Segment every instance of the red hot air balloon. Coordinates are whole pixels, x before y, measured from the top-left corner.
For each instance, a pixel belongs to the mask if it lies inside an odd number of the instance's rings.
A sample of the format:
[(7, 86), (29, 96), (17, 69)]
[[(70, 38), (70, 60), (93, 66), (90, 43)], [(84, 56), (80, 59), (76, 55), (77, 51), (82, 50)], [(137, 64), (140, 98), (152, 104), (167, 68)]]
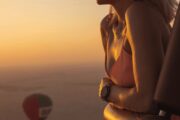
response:
[(26, 98), (25, 99), (23, 103), (23, 107), (24, 111), (29, 119), (32, 120), (46, 120), (48, 116), (52, 109), (52, 102), (50, 98), (46, 95), (40, 94), (33, 94), (31, 95)]

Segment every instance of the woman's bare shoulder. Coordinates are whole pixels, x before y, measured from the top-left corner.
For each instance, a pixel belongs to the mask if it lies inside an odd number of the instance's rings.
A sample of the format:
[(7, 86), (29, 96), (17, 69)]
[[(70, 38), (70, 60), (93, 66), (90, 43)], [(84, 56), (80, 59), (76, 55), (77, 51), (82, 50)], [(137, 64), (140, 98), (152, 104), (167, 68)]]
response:
[(161, 18), (161, 16), (158, 11), (146, 3), (144, 2), (134, 2), (127, 10), (125, 16), (131, 20), (131, 19), (135, 20), (133, 19), (140, 19), (136, 22), (140, 21), (138, 22), (146, 21), (144, 22), (149, 22), (153, 23), (151, 22), (156, 21), (157, 23), (158, 18)]
[[(126, 14), (137, 14), (142, 16), (143, 15), (151, 15), (149, 16), (156, 14), (157, 11), (155, 6), (154, 6), (149, 3), (145, 2), (141, 1), (143, 2), (135, 2), (131, 4), (127, 10)], [(152, 14), (147, 14), (147, 13), (151, 13)]]
[(132, 39), (134, 40), (139, 40), (137, 41), (143, 40), (142, 38), (146, 39), (147, 37), (146, 43), (148, 39), (152, 41), (156, 39), (150, 39), (153, 37), (160, 38), (158, 37), (162, 34), (160, 33), (161, 25), (158, 23), (162, 20), (159, 19), (162, 18), (157, 15), (159, 15), (156, 10), (154, 10), (145, 3), (143, 2), (135, 2), (127, 9), (125, 17), (126, 22), (129, 33), (131, 33), (131, 37), (136, 39)]

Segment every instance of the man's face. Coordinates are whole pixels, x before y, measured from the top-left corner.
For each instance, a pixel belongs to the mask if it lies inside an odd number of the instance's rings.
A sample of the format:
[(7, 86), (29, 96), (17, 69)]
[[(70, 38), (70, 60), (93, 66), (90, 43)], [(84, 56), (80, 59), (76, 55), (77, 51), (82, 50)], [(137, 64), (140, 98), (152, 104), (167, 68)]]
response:
[(111, 4), (116, 0), (97, 0), (97, 3), (100, 5), (107, 4)]

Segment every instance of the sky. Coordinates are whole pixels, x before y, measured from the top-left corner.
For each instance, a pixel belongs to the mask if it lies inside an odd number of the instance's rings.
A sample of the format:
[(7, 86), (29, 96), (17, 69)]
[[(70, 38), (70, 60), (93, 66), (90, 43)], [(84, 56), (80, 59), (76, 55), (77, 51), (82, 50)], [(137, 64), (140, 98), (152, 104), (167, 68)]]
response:
[(99, 28), (99, 24), (104, 15), (108, 12), (108, 6), (99, 6), (96, 4), (96, 0), (8, 0), (2, 1), (0, 1), (0, 42), (0, 67), (9, 66), (19, 66), (54, 65), (79, 64), (84, 64), (99, 63), (103, 61), (104, 55), (101, 40)]

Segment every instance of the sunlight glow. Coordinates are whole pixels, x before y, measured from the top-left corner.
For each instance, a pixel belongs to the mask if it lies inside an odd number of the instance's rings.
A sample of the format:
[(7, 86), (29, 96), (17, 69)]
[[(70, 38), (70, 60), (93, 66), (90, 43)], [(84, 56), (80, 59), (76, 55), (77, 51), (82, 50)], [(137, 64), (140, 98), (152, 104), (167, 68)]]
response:
[(105, 15), (107, 11), (107, 7), (103, 7), (96, 5), (96, 1), (82, 0), (77, 1), (71, 0), (65, 0), (61, 1), (57, 0), (33, 0), (29, 1), (25, 0), (8, 0), (4, 1), (0, 1), (0, 33), (1, 31), (0, 40), (0, 55), (1, 57), (0, 62), (0, 66), (22, 65), (51, 64), (61, 64), (95, 62), (102, 61), (103, 55), (103, 51), (101, 43), (101, 39), (99, 29), (99, 25), (101, 18)]

